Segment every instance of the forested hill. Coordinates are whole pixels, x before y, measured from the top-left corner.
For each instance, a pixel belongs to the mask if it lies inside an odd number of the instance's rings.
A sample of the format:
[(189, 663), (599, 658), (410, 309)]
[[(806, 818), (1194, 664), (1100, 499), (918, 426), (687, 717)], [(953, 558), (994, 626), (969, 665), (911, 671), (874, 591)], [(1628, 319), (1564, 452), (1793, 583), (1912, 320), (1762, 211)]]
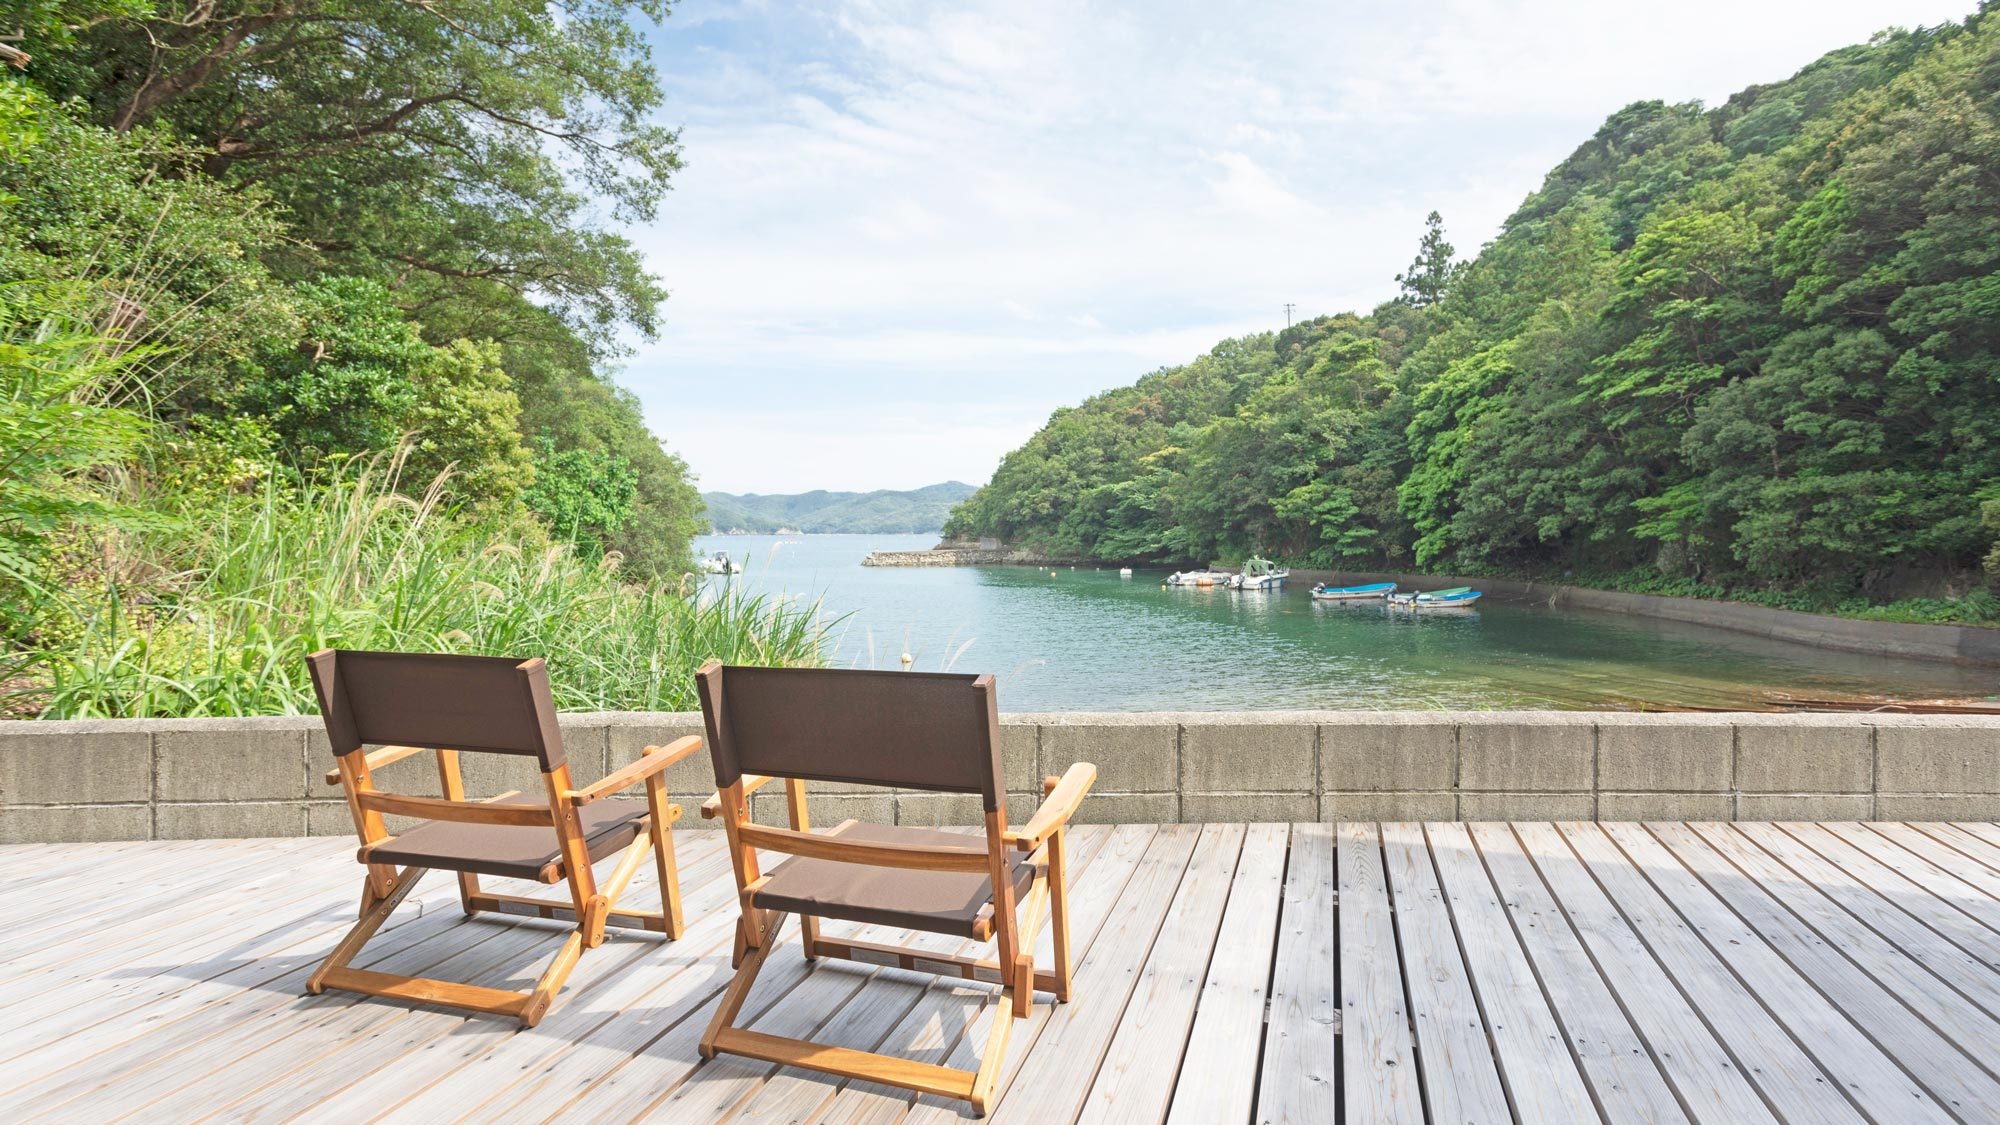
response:
[(974, 493), (975, 487), (955, 480), (912, 490), (879, 490), (868, 492), (833, 492), (817, 490), (801, 494), (734, 494), (719, 492), (702, 493), (714, 531), (774, 532), (785, 527), (811, 533), (928, 533), (940, 529), (954, 505)]
[(1410, 565), (1454, 571), (1553, 573), (1797, 593), (1811, 601), (1888, 595), (1926, 574), (1962, 593), (1993, 567), (2000, 499), (2000, 15), (1984, 9), (1961, 24), (1885, 34), (1821, 58), (1788, 80), (1744, 90), (1717, 107), (1641, 101), (1616, 112), (1530, 195), (1471, 263), (1457, 263), (1434, 221), (1396, 299), (1364, 314), (1342, 313), (1219, 344), (1211, 353), (1057, 412), (952, 518), (947, 530), (1084, 558), (1176, 561), (1238, 558), (1256, 549), (1318, 566)]

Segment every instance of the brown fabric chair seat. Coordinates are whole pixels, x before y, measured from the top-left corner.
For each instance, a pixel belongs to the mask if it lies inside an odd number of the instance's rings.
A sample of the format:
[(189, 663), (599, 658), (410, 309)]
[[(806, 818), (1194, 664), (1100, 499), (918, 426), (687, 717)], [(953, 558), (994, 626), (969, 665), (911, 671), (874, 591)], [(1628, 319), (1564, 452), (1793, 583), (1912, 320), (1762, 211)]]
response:
[[(972, 938), (983, 937), (991, 924), (992, 886), (987, 874), (908, 870), (793, 856), (774, 869), (766, 886), (753, 895), (753, 904), (760, 908)], [(857, 841), (965, 848), (985, 845), (985, 837), (927, 829), (853, 823), (826, 833)], [(1012, 862), (1016, 900), (1027, 893), (1035, 872), (1025, 853)]]
[[(404, 865), (555, 883), (565, 878), (558, 840), (552, 828), (537, 826), (487, 825), (441, 821), (428, 821), (372, 847), (361, 848), (358, 858), (365, 863)], [(596, 862), (626, 847), (650, 826), (645, 802), (613, 799), (585, 805), (577, 809), (591, 860)], [(519, 795), (496, 804), (539, 804), (543, 802)]]

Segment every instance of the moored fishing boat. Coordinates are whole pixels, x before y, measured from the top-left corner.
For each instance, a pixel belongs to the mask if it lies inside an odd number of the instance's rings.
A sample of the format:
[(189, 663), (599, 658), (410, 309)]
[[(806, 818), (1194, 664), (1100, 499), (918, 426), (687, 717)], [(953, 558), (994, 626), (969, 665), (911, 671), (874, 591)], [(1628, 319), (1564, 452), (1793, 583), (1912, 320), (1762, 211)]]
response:
[(1245, 562), (1242, 572), (1232, 577), (1229, 582), (1230, 589), (1250, 591), (1277, 590), (1283, 588), (1289, 576), (1289, 570), (1277, 566), (1270, 561), (1257, 556), (1253, 556)]
[(742, 564), (731, 559), (726, 552), (718, 550), (710, 556), (700, 560), (700, 565), (706, 573), (727, 575), (741, 572)]
[(1397, 588), (1397, 583), (1393, 582), (1345, 587), (1328, 587), (1321, 583), (1314, 586), (1311, 593), (1314, 600), (1335, 601), (1370, 600), (1383, 599), (1393, 595)]
[(1468, 586), (1393, 596), (1390, 600), (1392, 605), (1413, 610), (1460, 610), (1472, 608), (1482, 595)]
[(1187, 586), (1208, 588), (1227, 585), (1233, 577), (1229, 572), (1208, 569), (1171, 573), (1163, 583), (1168, 586)]

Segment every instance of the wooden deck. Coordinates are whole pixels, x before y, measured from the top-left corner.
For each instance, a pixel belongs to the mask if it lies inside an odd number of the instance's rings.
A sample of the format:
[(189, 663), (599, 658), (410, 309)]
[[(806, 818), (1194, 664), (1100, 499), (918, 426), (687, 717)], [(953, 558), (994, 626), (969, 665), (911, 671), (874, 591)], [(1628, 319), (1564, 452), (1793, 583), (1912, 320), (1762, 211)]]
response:
[[(1014, 1033), (994, 1122), (1752, 1121), (2000, 1121), (2000, 827), (1992, 824), (1445, 824), (1130, 826), (1078, 829), (1072, 883), (1078, 963), (1074, 1004), (1040, 1003)], [(361, 874), (344, 839), (0, 847), (0, 1120), (549, 1120), (936, 1122), (967, 1116), (957, 1105), (729, 1057), (701, 1063), (695, 1042), (727, 978), (733, 896), (716, 833), (680, 834), (690, 928), (681, 942), (622, 935), (586, 957), (540, 1027), (343, 995), (303, 996), (303, 979), (353, 917)], [(987, 988), (884, 968), (805, 962), (792, 945), (771, 960), (745, 1010), (757, 1029), (965, 1066), (985, 1031)], [(532, 979), (559, 945), (555, 923), (463, 918), (450, 878), (433, 875), (357, 964), (515, 988)]]

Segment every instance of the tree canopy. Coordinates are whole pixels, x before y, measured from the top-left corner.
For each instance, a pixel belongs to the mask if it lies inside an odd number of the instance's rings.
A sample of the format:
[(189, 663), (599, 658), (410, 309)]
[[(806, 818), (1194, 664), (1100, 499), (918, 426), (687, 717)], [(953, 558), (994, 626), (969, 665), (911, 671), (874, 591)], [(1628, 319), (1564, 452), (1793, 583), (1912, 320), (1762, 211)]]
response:
[(2000, 138), (2000, 16), (1984, 11), (1954, 25), (1887, 32), (1715, 106), (1640, 102), (1619, 111), (1548, 176), (1471, 262), (1460, 264), (1433, 213), (1398, 297), (1364, 315), (1339, 314), (1220, 344), (1210, 354), (1061, 410), (954, 513), (949, 528), (1083, 558), (1198, 562), (1264, 551), (1304, 564), (1643, 576), (1737, 588), (1816, 591), (1830, 597), (1889, 596), (1918, 578), (1962, 590), (2000, 550)]

